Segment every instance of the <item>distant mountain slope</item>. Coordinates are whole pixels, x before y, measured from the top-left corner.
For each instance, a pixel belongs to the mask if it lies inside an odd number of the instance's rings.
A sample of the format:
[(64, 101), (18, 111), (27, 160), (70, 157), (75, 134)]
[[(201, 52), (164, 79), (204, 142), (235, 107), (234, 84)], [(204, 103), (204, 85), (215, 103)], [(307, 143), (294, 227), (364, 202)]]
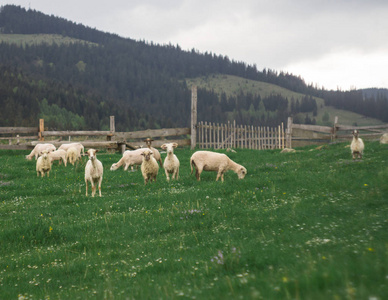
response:
[[(77, 120), (83, 119), (85, 128), (100, 129), (107, 124), (105, 120), (111, 114), (116, 116), (118, 130), (189, 126), (191, 81), (186, 78), (202, 78), (198, 83), (198, 120), (221, 122), (234, 119), (241, 124), (273, 126), (286, 121), (288, 116), (311, 115), (312, 119), (299, 117), (301, 121), (318, 122), (317, 117), (325, 105), (360, 113), (383, 120), (388, 117), (382, 113), (388, 104), (387, 98), (376, 99), (363, 96), (362, 92), (347, 92), (319, 90), (305, 83), (301, 77), (268, 69), (260, 71), (254, 66), (232, 60), (225, 56), (199, 52), (195, 50), (184, 51), (177, 45), (160, 45), (120, 37), (114, 34), (106, 33), (57, 17), (11, 5), (0, 7), (0, 31), (3, 40), (0, 44), (0, 69), (3, 80), (0, 84), (0, 105), (5, 108), (3, 114), (8, 117), (15, 106), (19, 108), (12, 121), (16, 124), (22, 121), (22, 117), (31, 114), (31, 106), (37, 116), (47, 112), (63, 114)], [(212, 81), (213, 76), (230, 78), (238, 84), (233, 92), (228, 91), (231, 85), (220, 80)], [(51, 125), (60, 129), (66, 129), (64, 123), (53, 119)], [(30, 126), (37, 125), (32, 118)], [(260, 93), (253, 93), (256, 86)], [(50, 87), (42, 93), (42, 87)]]

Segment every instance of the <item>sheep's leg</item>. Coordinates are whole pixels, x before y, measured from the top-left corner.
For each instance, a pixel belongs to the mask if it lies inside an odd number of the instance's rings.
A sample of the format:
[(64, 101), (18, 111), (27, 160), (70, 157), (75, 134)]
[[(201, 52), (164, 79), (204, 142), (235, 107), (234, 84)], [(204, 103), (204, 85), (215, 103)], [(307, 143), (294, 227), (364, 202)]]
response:
[(100, 198), (102, 196), (101, 191), (102, 177), (100, 177), (98, 186), (99, 192), (99, 193)]
[[(167, 170), (168, 169), (165, 169), (165, 173), (167, 181), (170, 181), (169, 174)], [(172, 175), (172, 180), (174, 177), (174, 175)]]
[(175, 179), (177, 180), (179, 177), (179, 168), (177, 168), (175, 174)]
[(47, 177), (49, 177), (49, 170), (47, 173)]
[(91, 182), (92, 190), (92, 197), (96, 196), (95, 195), (96, 189), (95, 183), (94, 185), (94, 181), (92, 178)]
[(222, 171), (218, 171), (216, 179), (217, 182), (221, 176), (221, 178), (222, 182), (223, 180), (223, 175)]
[(202, 168), (201, 168), (197, 166), (196, 167), (196, 175), (197, 181), (200, 181), (200, 176), (202, 172)]
[(85, 180), (86, 188), (86, 196), (88, 196), (88, 182), (89, 181)]

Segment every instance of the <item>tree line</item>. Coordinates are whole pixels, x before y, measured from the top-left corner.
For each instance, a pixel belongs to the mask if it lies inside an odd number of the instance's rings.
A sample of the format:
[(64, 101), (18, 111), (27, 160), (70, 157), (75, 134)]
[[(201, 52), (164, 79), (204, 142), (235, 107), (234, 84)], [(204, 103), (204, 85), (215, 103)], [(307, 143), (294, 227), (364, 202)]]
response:
[[(162, 45), (122, 38), (116, 35), (103, 32), (53, 16), (11, 5), (0, 7), (0, 33), (29, 34), (37, 33), (58, 34), (87, 41), (91, 43), (21, 45), (0, 43), (0, 102), (4, 118), (0, 121), (8, 126), (34, 126), (38, 116), (54, 114), (62, 118), (50, 118), (49, 125), (59, 129), (102, 129), (109, 124), (109, 115), (116, 115), (116, 128), (123, 131), (149, 128), (189, 126), (190, 102), (190, 87), (186, 86), (184, 79), (214, 74), (227, 74), (275, 84), (306, 95), (302, 100), (288, 99), (276, 94), (262, 99), (258, 96), (240, 93), (236, 96), (218, 95), (211, 91), (198, 89), (198, 118), (205, 121), (222, 122), (235, 119), (240, 123), (271, 126), (284, 122), (289, 115), (301, 112), (311, 112), (315, 115), (317, 109), (314, 96), (324, 98), (327, 104), (361, 113), (368, 111), (371, 117), (386, 119), (381, 110), (388, 103), (386, 95), (378, 98), (367, 98), (358, 92), (325, 91), (306, 84), (302, 78), (286, 73), (265, 69), (260, 71), (254, 66), (231, 60), (227, 57), (207, 52), (200, 53), (194, 49), (185, 52), (177, 45)], [(315, 122), (306, 118), (305, 122)]]

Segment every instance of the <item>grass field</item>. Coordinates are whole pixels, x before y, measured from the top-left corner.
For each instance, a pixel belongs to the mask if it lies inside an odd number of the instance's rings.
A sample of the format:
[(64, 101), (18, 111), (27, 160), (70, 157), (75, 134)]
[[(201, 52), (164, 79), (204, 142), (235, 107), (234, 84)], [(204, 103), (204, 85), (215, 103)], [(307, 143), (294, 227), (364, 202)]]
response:
[(0, 299), (269, 299), (388, 299), (388, 176), (387, 145), (367, 141), (363, 161), (353, 161), (349, 150), (344, 143), (328, 145), (319, 150), (314, 147), (302, 148), (297, 153), (281, 154), (279, 150), (241, 150), (227, 155), (248, 169), (245, 180), (237, 180), (237, 175), (230, 171), (225, 176), (225, 183), (215, 182), (216, 173), (204, 172), (199, 183), (190, 173), (189, 158), (193, 152), (188, 149), (177, 149), (176, 153), (181, 162), (180, 180), (168, 184), (161, 169), (156, 182), (145, 186), (140, 172), (109, 171), (110, 164), (118, 161), (121, 155), (101, 153), (98, 157), (104, 164), (103, 197), (85, 197), (84, 170), (86, 159), (76, 166), (54, 165), (49, 178), (36, 178), (35, 161), (24, 160), (25, 151), (0, 151)]

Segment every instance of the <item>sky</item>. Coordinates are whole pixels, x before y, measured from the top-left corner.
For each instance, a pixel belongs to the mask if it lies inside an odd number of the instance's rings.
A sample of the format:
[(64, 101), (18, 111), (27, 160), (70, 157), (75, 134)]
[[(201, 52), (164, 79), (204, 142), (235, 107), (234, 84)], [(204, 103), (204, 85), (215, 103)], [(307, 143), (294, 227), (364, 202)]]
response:
[(65, 0), (1, 0), (0, 5), (13, 4), (59, 17), (103, 31), (117, 34), (122, 37), (154, 43), (179, 45), (183, 50), (195, 49), (202, 53), (206, 52), (229, 57), (229, 59), (254, 65), (260, 70), (267, 69), (293, 74), (304, 79), (307, 84), (312, 84), (318, 88), (347, 90), (366, 88), (388, 88), (388, 0), (208, 0)]

